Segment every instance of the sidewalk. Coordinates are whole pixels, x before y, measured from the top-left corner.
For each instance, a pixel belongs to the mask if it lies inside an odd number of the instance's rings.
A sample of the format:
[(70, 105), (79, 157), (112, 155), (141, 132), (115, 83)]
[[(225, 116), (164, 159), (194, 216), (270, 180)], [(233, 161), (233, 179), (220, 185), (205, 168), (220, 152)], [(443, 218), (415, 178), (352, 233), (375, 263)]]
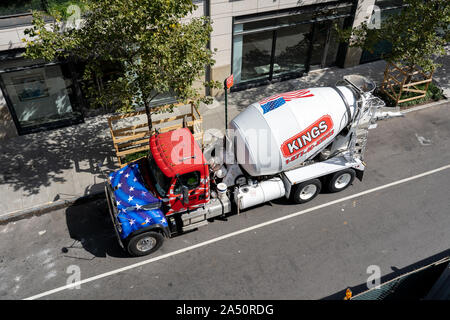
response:
[[(306, 76), (296, 79), (276, 83), (268, 85), (237, 92), (228, 93), (228, 122), (230, 120), (249, 105), (254, 102), (278, 93), (291, 91), (309, 87), (334, 85), (337, 81), (342, 80), (344, 75), (353, 74), (358, 74), (367, 77), (380, 85), (383, 81), (386, 61), (378, 61), (344, 69), (338, 68), (332, 68), (311, 72)], [(224, 98), (222, 97), (214, 101), (212, 105), (203, 107), (200, 111), (205, 119), (204, 129), (216, 128), (219, 124), (223, 130), (225, 121), (224, 108)], [(450, 98), (450, 45), (447, 48), (447, 55), (438, 59), (437, 62), (443, 65), (433, 74), (433, 80), (443, 89), (445, 97)]]
[[(332, 68), (311, 72), (306, 76), (299, 78), (258, 87), (236, 92), (232, 92), (228, 94), (228, 122), (249, 105), (262, 99), (278, 93), (286, 92), (296, 90), (303, 88), (325, 86), (335, 85), (336, 82), (342, 79), (344, 75), (353, 74), (359, 74), (367, 77), (379, 84), (382, 82), (386, 63), (383, 61), (378, 61), (344, 69), (338, 68)], [(218, 128), (223, 129), (225, 121), (224, 108), (224, 96), (214, 101), (214, 104), (201, 108), (200, 110), (204, 119), (204, 129)]]
[[(85, 123), (61, 129), (26, 135), (0, 142), (0, 221), (20, 214), (37, 212), (36, 208), (50, 207), (71, 202), (81, 197), (103, 193), (103, 177), (97, 166), (98, 162), (103, 162), (103, 169), (107, 172), (118, 168), (107, 121), (108, 116), (104, 115), (86, 119)], [(229, 94), (228, 121), (250, 104), (272, 94), (310, 87), (333, 85), (346, 74), (360, 74), (370, 78), (379, 84), (382, 80), (385, 64), (384, 60), (345, 69), (333, 68), (311, 73), (307, 76), (300, 78)], [(204, 130), (215, 128), (224, 130), (224, 102), (222, 97), (209, 106), (201, 106), (200, 111), (204, 119)], [(434, 78), (445, 91), (446, 96), (450, 98), (450, 55), (440, 59), (443, 66), (435, 73)]]
[(4, 214), (31, 208), (78, 198), (82, 196), (90, 195), (103, 190), (103, 177), (95, 165), (103, 161), (105, 170), (115, 169), (115, 159), (106, 116), (99, 116), (87, 119), (85, 123), (61, 129), (43, 132), (21, 136), (1, 142), (0, 149), (0, 192), (1, 196), (0, 207), (0, 222)]

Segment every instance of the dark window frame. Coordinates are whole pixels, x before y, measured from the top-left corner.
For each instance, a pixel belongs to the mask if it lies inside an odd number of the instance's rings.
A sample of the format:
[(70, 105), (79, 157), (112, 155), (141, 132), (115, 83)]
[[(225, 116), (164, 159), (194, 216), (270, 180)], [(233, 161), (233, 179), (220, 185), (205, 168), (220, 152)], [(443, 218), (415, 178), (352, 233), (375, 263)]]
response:
[[(174, 195), (177, 195), (181, 194), (181, 186), (184, 185), (188, 187), (189, 189), (189, 191), (194, 190), (199, 187), (201, 178), (201, 174), (200, 171), (196, 170), (195, 171), (189, 172), (179, 176), (174, 184), (173, 191)], [(182, 178), (187, 175), (191, 175), (189, 174), (197, 174), (198, 180), (198, 182), (196, 186), (191, 188), (186, 184), (181, 181)], [(178, 187), (179, 189), (180, 187), (179, 193), (176, 192)]]
[[(56, 129), (82, 123), (84, 122), (84, 109), (86, 108), (86, 104), (81, 92), (72, 63), (68, 61), (60, 61), (45, 63), (37, 63), (22, 67), (7, 68), (0, 70), (0, 74), (16, 72), (17, 71), (44, 68), (48, 66), (61, 66), (62, 68), (66, 68), (70, 75), (74, 89), (73, 95), (77, 101), (73, 106), (74, 111), (77, 113), (72, 118), (57, 120), (52, 122), (39, 124), (26, 127), (22, 126), (18, 118), (12, 101), (1, 76), (0, 77), (0, 89), (6, 102), (6, 104), (16, 128), (18, 135), (23, 135), (45, 131)], [(18, 49), (18, 53), (23, 52), (23, 49)]]
[[(2, 15), (0, 15), (0, 18), (7, 17), (14, 17), (31, 14), (31, 11), (34, 10), (46, 10), (47, 8), (47, 1), (45, 0), (35, 0), (36, 4), (38, 4), (38, 8), (33, 8), (29, 9), (26, 11), (15, 12), (10, 14)], [(30, 5), (32, 4), (30, 0), (28, 4)], [(5, 6), (0, 6), (0, 7), (4, 7)], [(27, 6), (27, 4), (24, 5)], [(1, 14), (1, 10), (0, 12)]]
[[(348, 28), (353, 24), (357, 7), (358, 0), (348, 0), (344, 2), (340, 1), (333, 1), (328, 3), (316, 4), (299, 7), (247, 15), (232, 17), (231, 58), (231, 71), (233, 74), (234, 46), (234, 39), (235, 35), (242, 35), (266, 31), (272, 31), (272, 43), (271, 62), (269, 75), (267, 79), (263, 79), (249, 80), (241, 83), (237, 83), (229, 90), (233, 92), (287, 80), (301, 77), (310, 71), (311, 50), (312, 44), (310, 47), (304, 72), (294, 72), (273, 76), (273, 64), (276, 39), (276, 30), (300, 24), (311, 24), (311, 32), (314, 32), (314, 27), (317, 22), (326, 21), (344, 18), (344, 28)], [(316, 17), (312, 19), (291, 24), (238, 32), (234, 32), (234, 25), (249, 22), (276, 18), (282, 15), (297, 14), (312, 12), (319, 12), (324, 9), (328, 8), (332, 9), (336, 7), (342, 7), (345, 6), (350, 6), (351, 9), (349, 14), (343, 14), (335, 16)], [(340, 43), (339, 46), (336, 59), (336, 65), (342, 68), (345, 58), (348, 47), (348, 44)]]

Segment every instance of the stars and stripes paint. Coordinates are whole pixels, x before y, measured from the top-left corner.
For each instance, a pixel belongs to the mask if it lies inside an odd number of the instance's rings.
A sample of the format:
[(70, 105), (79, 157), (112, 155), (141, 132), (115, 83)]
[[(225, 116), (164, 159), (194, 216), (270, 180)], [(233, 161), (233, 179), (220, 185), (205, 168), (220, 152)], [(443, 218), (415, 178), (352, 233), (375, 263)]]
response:
[[(162, 202), (148, 190), (146, 189), (139, 172), (139, 163), (135, 162), (130, 164), (115, 172), (109, 174), (109, 181), (113, 189), (115, 200), (115, 205), (117, 209), (118, 230), (121, 238), (126, 238), (132, 232), (145, 227), (155, 224), (159, 224), (165, 227), (168, 225), (164, 213), (158, 208), (158, 204)], [(144, 207), (151, 205), (155, 209), (144, 209)]]
[(277, 108), (283, 105), (287, 102), (296, 99), (310, 97), (315, 96), (309, 91), (311, 90), (298, 90), (284, 93), (272, 96), (262, 100), (259, 102), (264, 114)]

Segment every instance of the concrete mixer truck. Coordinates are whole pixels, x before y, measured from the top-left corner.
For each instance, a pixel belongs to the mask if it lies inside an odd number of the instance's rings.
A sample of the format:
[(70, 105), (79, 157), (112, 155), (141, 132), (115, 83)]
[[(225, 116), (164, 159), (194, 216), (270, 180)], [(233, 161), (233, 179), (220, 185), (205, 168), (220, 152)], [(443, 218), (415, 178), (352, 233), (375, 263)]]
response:
[(212, 135), (210, 144), (202, 150), (190, 131), (184, 128), (150, 136), (150, 151), (148, 157), (141, 158), (110, 174), (105, 184), (105, 192), (110, 214), (119, 243), (131, 256), (143, 256), (155, 251), (162, 245), (163, 240), (206, 225), (215, 218), (223, 217), (272, 200), (284, 197), (295, 203), (301, 204), (310, 201), (325, 188), (330, 192), (339, 192), (351, 185), (355, 178), (362, 180), (365, 167), (364, 156), (368, 130), (375, 125), (376, 111), (385, 104), (372, 94), (376, 84), (366, 78), (354, 75), (346, 77), (335, 86), (304, 89), (275, 95), (252, 104), (234, 118), (230, 123), (228, 132), (224, 136)]

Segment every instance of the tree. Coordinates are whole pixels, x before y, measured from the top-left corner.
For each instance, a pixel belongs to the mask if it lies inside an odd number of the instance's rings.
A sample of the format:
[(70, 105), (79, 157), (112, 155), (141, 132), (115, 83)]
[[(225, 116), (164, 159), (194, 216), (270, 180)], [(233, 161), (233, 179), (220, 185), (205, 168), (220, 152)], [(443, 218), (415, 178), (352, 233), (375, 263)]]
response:
[(403, 0), (404, 6), (399, 14), (393, 15), (387, 18), (382, 24), (380, 28), (374, 28), (366, 22), (352, 29), (343, 30), (339, 30), (342, 40), (347, 41), (351, 47), (358, 47), (372, 52), (376, 44), (384, 40), (392, 44), (392, 51), (384, 55), (383, 58), (388, 61), (394, 63), (400, 62), (410, 67), (418, 66), (427, 72), (433, 71), (438, 66), (432, 58), (436, 55), (441, 55), (445, 54), (445, 44), (450, 41), (450, 1), (446, 0)]
[[(212, 30), (211, 23), (206, 17), (194, 18), (184, 23), (180, 20), (191, 13), (196, 7), (191, 0), (97, 0), (84, 2), (83, 20), (80, 26), (74, 27), (65, 22), (61, 21), (62, 14), (52, 11), (55, 21), (49, 25), (44, 20), (44, 14), (39, 12), (34, 13), (33, 26), (24, 33), (31, 38), (27, 43), (25, 57), (36, 59), (43, 58), (50, 61), (63, 58), (77, 58), (85, 62), (83, 79), (88, 80), (103, 76), (103, 66), (107, 64), (117, 66), (118, 74), (107, 81), (103, 90), (94, 90), (90, 88), (87, 92), (95, 104), (110, 106), (121, 111), (126, 112), (139, 108), (145, 108), (151, 131), (151, 118), (150, 103), (158, 94), (173, 93), (179, 102), (189, 101), (210, 103), (212, 99), (199, 93), (194, 87), (194, 83), (204, 75), (206, 67), (214, 64), (211, 51), (206, 47)], [(210, 81), (203, 84), (215, 88), (220, 86), (219, 82)]]

